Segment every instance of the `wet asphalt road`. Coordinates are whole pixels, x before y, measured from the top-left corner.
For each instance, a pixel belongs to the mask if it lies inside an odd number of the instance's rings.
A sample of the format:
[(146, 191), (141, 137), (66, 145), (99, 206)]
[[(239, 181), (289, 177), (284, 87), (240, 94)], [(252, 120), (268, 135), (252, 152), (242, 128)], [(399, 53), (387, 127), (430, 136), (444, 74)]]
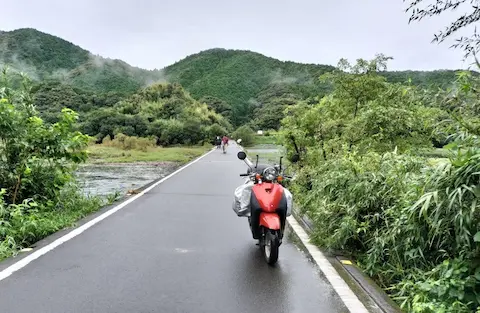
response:
[(158, 186), (124, 208), (0, 282), (0, 313), (78, 313), (217, 312), (226, 313), (267, 312), (347, 312), (343, 303), (310, 261), (287, 239), (281, 247), (278, 264), (273, 269), (265, 263), (251, 235), (246, 219), (237, 217), (231, 208), (233, 191), (244, 180), (237, 175), (246, 171), (246, 166), (236, 158), (236, 146), (230, 146), (226, 155), (217, 150)]

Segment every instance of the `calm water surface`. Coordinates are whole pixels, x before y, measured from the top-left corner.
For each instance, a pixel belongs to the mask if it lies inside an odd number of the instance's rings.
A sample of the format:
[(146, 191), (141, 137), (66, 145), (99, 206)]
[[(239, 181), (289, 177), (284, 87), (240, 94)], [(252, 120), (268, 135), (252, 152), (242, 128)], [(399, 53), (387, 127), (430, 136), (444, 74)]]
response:
[(129, 190), (139, 188), (157, 179), (163, 178), (173, 172), (177, 167), (175, 163), (157, 164), (136, 164), (131, 163), (127, 164), (91, 164), (82, 166), (76, 173), (85, 194), (98, 195), (106, 195), (118, 192), (124, 195)]
[[(124, 164), (88, 164), (81, 167), (76, 174), (83, 190), (85, 194), (96, 195), (108, 195), (117, 192), (123, 195), (130, 190), (139, 188), (155, 180), (165, 177), (179, 167), (174, 163), (153, 163), (149, 164), (135, 163), (126, 163)], [(277, 153), (282, 154), (282, 147), (271, 145), (259, 145), (248, 149), (249, 154), (253, 157), (255, 154), (259, 154), (261, 159), (263, 154)]]

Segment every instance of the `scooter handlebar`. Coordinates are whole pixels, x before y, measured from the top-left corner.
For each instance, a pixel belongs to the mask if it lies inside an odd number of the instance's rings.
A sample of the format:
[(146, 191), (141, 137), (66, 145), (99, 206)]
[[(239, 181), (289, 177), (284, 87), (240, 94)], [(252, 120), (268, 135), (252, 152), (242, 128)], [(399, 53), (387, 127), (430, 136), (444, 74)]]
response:
[(248, 174), (240, 174), (240, 177), (247, 177), (251, 175), (247, 173)]

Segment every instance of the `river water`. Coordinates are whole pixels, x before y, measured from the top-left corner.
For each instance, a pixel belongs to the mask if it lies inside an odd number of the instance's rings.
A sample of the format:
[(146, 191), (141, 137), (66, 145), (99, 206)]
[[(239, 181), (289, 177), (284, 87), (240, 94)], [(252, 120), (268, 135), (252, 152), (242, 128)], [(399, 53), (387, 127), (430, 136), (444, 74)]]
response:
[[(106, 196), (116, 193), (124, 195), (130, 190), (139, 188), (153, 181), (167, 176), (179, 167), (176, 163), (117, 163), (115, 164), (91, 164), (83, 165), (76, 173), (77, 178), (85, 194)], [(278, 162), (277, 158), (282, 154), (281, 147), (273, 145), (260, 145), (247, 149), (252, 158), (258, 153), (261, 160), (265, 161)], [(273, 157), (275, 159), (269, 160)]]
[(167, 176), (175, 170), (179, 166), (174, 163), (146, 164), (124, 163), (126, 164), (90, 164), (82, 166), (76, 173), (77, 178), (85, 194), (96, 195), (109, 195), (117, 192), (123, 195), (130, 190), (139, 188), (153, 181)]

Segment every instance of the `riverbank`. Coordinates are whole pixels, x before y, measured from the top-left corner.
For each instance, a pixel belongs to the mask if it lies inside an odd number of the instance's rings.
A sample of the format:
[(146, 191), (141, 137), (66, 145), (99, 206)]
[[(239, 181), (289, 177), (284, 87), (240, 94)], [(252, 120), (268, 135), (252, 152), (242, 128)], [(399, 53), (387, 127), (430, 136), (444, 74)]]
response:
[(141, 149), (126, 149), (118, 146), (101, 144), (90, 145), (87, 150), (89, 157), (88, 162), (84, 164), (77, 170), (76, 175), (84, 194), (98, 196), (122, 195), (136, 190), (152, 181), (165, 177), (182, 165), (204, 154), (209, 150), (210, 146), (176, 147), (168, 147), (168, 148), (152, 146), (144, 147)]
[(267, 136), (265, 135), (256, 135), (254, 139), (254, 145), (275, 145), (279, 144), (278, 135), (275, 133), (274, 133)]
[(93, 164), (133, 163), (139, 164), (141, 163), (146, 164), (157, 163), (160, 165), (167, 163), (173, 163), (184, 164), (200, 156), (206, 152), (212, 147), (208, 146), (176, 147), (148, 147), (142, 150), (129, 150), (120, 148), (113, 146), (108, 146), (103, 144), (101, 145), (90, 145), (87, 150), (89, 157), (88, 163)]
[(86, 195), (105, 196), (115, 195), (120, 196), (129, 193), (133, 193), (139, 188), (155, 180), (163, 178), (169, 175), (181, 166), (179, 163), (171, 162), (138, 162), (134, 163), (92, 163), (81, 166), (76, 173), (77, 180), (79, 181), (82, 192)]

